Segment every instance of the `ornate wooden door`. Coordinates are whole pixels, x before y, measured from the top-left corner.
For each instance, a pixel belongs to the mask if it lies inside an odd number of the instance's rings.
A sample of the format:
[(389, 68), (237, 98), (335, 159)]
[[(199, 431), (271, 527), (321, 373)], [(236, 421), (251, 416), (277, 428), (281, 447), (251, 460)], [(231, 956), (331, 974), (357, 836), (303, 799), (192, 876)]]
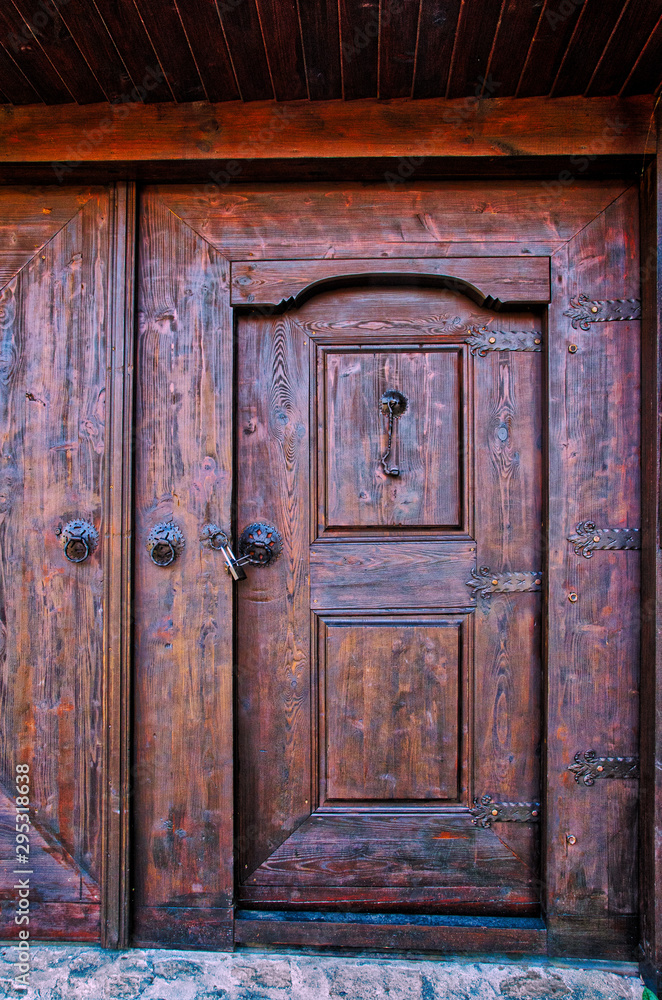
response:
[(265, 566), (249, 566), (236, 594), (236, 691), (239, 816), (238, 900), (244, 906), (479, 912), (527, 914), (539, 906), (541, 529), (541, 323), (533, 312), (494, 314), (458, 291), (420, 287), (415, 280), (403, 287), (384, 284), (322, 292), (300, 307), (276, 316), (248, 311), (237, 320), (236, 529), (261, 522), (283, 550)]

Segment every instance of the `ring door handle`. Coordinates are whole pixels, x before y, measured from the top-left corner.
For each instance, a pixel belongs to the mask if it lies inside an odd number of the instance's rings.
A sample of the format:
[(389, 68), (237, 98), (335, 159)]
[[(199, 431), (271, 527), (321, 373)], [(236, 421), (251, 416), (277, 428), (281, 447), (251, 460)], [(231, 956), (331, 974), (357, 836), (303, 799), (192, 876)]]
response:
[(207, 524), (202, 527), (200, 541), (208, 547), (221, 552), (225, 561), (227, 571), (236, 582), (247, 578), (243, 566), (250, 563), (259, 566), (266, 566), (277, 557), (282, 548), (282, 538), (274, 526), (256, 522), (247, 526), (241, 534), (238, 545), (239, 559), (234, 555), (227, 533), (216, 524)]
[(56, 529), (56, 533), (62, 541), (65, 557), (72, 563), (83, 563), (98, 546), (99, 534), (93, 524), (83, 519), (71, 520), (61, 528)]
[(172, 564), (185, 548), (185, 538), (179, 526), (172, 522), (160, 522), (151, 529), (146, 544), (151, 559), (157, 566), (166, 567)]

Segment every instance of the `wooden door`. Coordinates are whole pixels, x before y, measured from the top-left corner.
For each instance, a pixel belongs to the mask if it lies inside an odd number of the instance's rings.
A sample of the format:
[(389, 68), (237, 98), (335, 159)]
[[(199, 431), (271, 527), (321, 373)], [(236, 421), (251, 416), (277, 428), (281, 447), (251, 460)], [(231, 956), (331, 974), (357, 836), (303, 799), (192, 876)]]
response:
[(541, 566), (541, 323), (533, 312), (494, 314), (460, 292), (411, 284), (399, 288), (387, 283), (325, 292), (277, 317), (253, 310), (237, 319), (236, 530), (264, 521), (282, 535), (282, 552), (267, 566), (250, 566), (236, 593), (236, 695), (239, 816), (238, 899), (242, 906), (477, 912), (525, 914), (538, 910)]

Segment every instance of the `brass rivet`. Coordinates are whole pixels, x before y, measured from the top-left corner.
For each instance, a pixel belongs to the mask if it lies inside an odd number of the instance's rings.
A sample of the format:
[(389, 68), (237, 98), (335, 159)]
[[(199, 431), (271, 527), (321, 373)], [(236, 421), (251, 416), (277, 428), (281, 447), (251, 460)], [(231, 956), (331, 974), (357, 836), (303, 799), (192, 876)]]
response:
[(600, 541), (600, 536), (598, 535), (594, 535), (593, 537), (593, 541), (597, 543), (598, 542)]
[(489, 343), (492, 344), (493, 344), (496, 342), (496, 338), (494, 337), (490, 337), (489, 339)]
[(541, 584), (541, 580), (535, 580), (533, 584), (537, 586)]
[(576, 844), (577, 840), (577, 838), (573, 835), (567, 835), (566, 839), (568, 844), (572, 845)]
[(539, 343), (540, 345), (541, 341), (538, 337), (537, 339), (534, 339), (534, 344), (538, 345)]
[(496, 809), (494, 809), (491, 811), (491, 815), (496, 816), (498, 815), (498, 810)]
[(493, 578), (491, 582), (493, 586), (497, 586), (498, 584), (498, 580)]
[(572, 592), (568, 595), (568, 600), (573, 603), (577, 601), (578, 600), (578, 596), (576, 593)]
[(598, 307), (596, 306), (592, 306), (591, 308), (591, 312), (595, 314), (596, 313), (598, 312)]
[(533, 818), (538, 816), (538, 810), (532, 810), (531, 814)]
[(604, 769), (605, 768), (601, 765), (597, 766), (597, 772), (602, 772)]
[(578, 348), (576, 344), (570, 344), (568, 348), (569, 353), (573, 354), (577, 352)]

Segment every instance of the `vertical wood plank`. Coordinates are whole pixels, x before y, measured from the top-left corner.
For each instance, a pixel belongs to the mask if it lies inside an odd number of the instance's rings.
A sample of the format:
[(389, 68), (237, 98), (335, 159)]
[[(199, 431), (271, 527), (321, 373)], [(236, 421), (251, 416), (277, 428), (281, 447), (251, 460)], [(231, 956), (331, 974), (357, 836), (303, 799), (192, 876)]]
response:
[(641, 794), (640, 799), (641, 855), (640, 879), (641, 901), (641, 971), (646, 983), (659, 995), (662, 990), (662, 847), (659, 836), (662, 825), (662, 774), (659, 763), (662, 759), (662, 616), (661, 484), (662, 384), (662, 139), (658, 130), (657, 159), (647, 168), (642, 185), (642, 442), (642, 666), (641, 689)]
[(639, 617), (639, 554), (635, 551), (597, 551), (590, 560), (577, 555), (567, 537), (581, 520), (591, 520), (601, 527), (640, 526), (639, 417), (640, 343), (638, 322), (591, 323), (589, 333), (573, 329), (566, 314), (571, 298), (583, 292), (593, 299), (629, 298), (639, 296), (637, 190), (630, 188), (553, 257), (549, 339), (549, 466), (547, 644), (547, 836), (546, 903), (550, 946), (553, 953), (632, 957), (637, 918), (636, 869), (637, 782), (630, 780), (597, 780), (592, 788), (577, 783), (569, 769), (575, 753), (590, 750), (616, 757), (638, 753)]
[(112, 190), (110, 202), (111, 256), (108, 265), (108, 327), (107, 350), (104, 569), (104, 598), (106, 614), (104, 624), (104, 771), (105, 779), (102, 864), (102, 946), (107, 947), (126, 947), (128, 943), (129, 855), (131, 606), (132, 597), (131, 560), (133, 514), (132, 510), (133, 432), (134, 283), (136, 226), (136, 188), (134, 183), (117, 183)]
[[(174, 216), (149, 189), (145, 194), (140, 220), (137, 357), (135, 506), (136, 510), (134, 667), (133, 846), (137, 938), (141, 943), (204, 944), (226, 947), (233, 892), (232, 717), (232, 583), (224, 569), (221, 554), (201, 545), (200, 532), (206, 522), (230, 529), (232, 446), (232, 322), (228, 296), (229, 268), (223, 257)], [(145, 544), (153, 525), (171, 520), (181, 527), (186, 548), (169, 567), (154, 565)], [(171, 914), (172, 907), (189, 910), (181, 921)]]

